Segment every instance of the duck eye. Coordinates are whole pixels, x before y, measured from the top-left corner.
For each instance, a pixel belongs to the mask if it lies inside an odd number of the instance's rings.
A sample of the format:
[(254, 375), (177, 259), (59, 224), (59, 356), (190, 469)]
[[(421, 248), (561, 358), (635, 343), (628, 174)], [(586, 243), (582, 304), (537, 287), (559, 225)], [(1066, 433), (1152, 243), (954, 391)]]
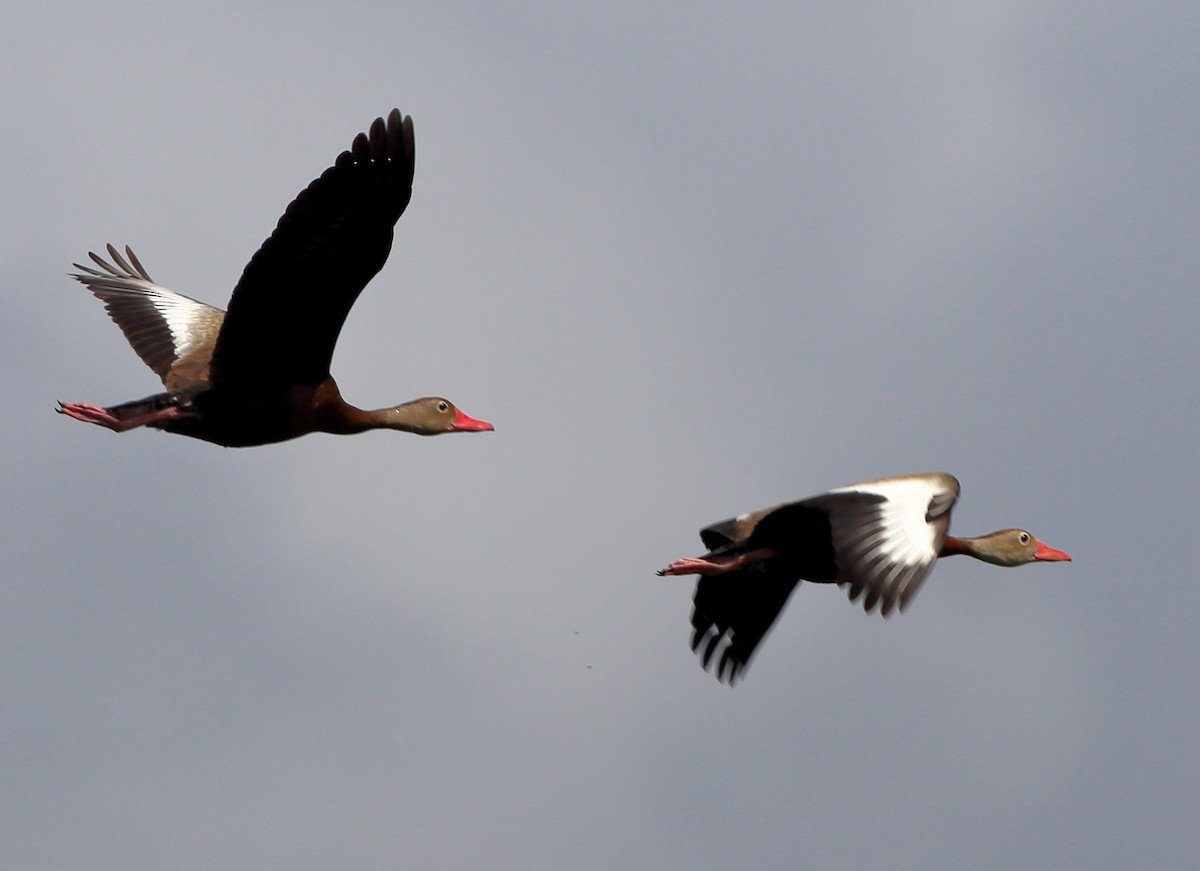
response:
[(438, 402), (437, 408), (440, 413), (444, 413), (448, 411), (450, 405), (444, 400)]
[(1027, 544), (1030, 539), (1030, 535), (1026, 532), (1021, 532), (1019, 536), (1019, 540), (1021, 544)]

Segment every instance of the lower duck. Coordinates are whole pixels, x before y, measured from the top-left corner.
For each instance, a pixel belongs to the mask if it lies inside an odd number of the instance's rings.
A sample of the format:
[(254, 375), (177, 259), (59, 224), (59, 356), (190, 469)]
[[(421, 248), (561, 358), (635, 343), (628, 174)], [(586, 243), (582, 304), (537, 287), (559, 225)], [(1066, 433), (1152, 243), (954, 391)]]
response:
[(1041, 542), (1024, 529), (1006, 529), (977, 537), (949, 536), (950, 512), (961, 490), (957, 479), (946, 473), (927, 473), (878, 479), (842, 487), (805, 499), (745, 514), (701, 529), (700, 535), (709, 552), (699, 557), (679, 559), (659, 571), (659, 575), (700, 575), (694, 597), (692, 648), (706, 670), (711, 664), (718, 679), (735, 684), (800, 580), (840, 585), (870, 613), (877, 605), (882, 616), (907, 607), (939, 557), (962, 554), (1006, 568), (1039, 561), (1069, 561), (1070, 556)]

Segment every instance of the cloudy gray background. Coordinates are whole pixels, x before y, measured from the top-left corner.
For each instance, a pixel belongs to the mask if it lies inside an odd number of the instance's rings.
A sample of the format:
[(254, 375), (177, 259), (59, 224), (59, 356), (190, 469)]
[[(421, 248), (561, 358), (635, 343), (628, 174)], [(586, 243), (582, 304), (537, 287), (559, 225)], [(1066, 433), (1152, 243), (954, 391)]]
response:
[[(642, 3), (551, 4), (114, 4), (8, 4), (0, 19), (4, 425), (0, 623), (0, 866), (15, 869), (405, 869), (1186, 868), (1200, 852), (1197, 546), (1200, 220), (1200, 24), (1193, 3), (885, 3), (655, 6)], [(235, 451), (147, 431), (118, 436), (53, 415), (54, 400), (122, 402), (158, 387), (95, 300), (64, 273), (107, 242), (132, 245), (158, 282), (219, 306), (289, 200), (373, 119), (396, 105), (416, 120), (416, 191), (389, 262), (351, 314), (333, 365), (347, 399), (371, 407), (438, 392), (498, 426), (494, 434), (426, 440), (384, 432)], [(741, 685), (731, 691), (700, 670), (687, 645), (692, 580), (655, 578), (655, 568), (698, 549), (697, 527), (731, 514), (864, 478), (932, 468), (961, 478), (959, 533), (1023, 524), (1076, 561), (1007, 571), (956, 559), (939, 567), (907, 615), (867, 618), (832, 588), (801, 586)]]

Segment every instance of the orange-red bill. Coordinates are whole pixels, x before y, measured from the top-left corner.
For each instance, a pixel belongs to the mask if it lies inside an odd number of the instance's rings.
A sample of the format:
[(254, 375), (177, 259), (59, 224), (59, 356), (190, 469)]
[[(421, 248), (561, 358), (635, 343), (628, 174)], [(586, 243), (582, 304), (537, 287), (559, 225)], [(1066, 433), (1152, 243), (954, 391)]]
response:
[(1039, 540), (1037, 542), (1037, 548), (1034, 555), (1034, 560), (1045, 561), (1070, 561), (1071, 557), (1065, 552), (1050, 547)]
[(456, 410), (456, 416), (451, 426), (451, 431), (477, 432), (484, 431), (494, 431), (494, 426), (488, 422), (472, 418), (460, 410)]

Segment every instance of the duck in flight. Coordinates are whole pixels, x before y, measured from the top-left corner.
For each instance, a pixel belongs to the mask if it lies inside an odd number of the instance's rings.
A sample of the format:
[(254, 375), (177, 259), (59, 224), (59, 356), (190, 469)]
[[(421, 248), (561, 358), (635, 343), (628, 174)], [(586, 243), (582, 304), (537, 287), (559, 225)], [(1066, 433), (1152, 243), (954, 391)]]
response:
[(1070, 555), (1049, 547), (1024, 530), (1010, 528), (971, 539), (949, 536), (950, 512), (960, 492), (959, 482), (950, 474), (930, 473), (887, 478), (841, 487), (810, 498), (749, 513), (704, 528), (699, 535), (710, 552), (700, 557), (679, 559), (658, 572), (659, 576), (700, 574), (694, 596), (692, 647), (706, 670), (713, 663), (716, 677), (733, 685), (742, 673), (799, 582), (834, 583), (847, 589), (850, 601), (861, 599), (867, 613), (878, 607), (883, 617), (906, 608), (939, 557), (960, 554), (1008, 568), (1036, 561), (1066, 561)]
[(95, 268), (78, 265), (76, 277), (98, 297), (139, 356), (161, 379), (167, 392), (111, 407), (60, 402), (59, 413), (120, 432), (147, 426), (231, 447), (276, 443), (314, 432), (352, 434), (383, 427), (423, 435), (494, 430), (490, 423), (470, 417), (444, 398), (429, 397), (378, 410), (362, 410), (344, 401), (329, 369), (339, 332), (358, 295), (389, 257), (394, 226), (411, 198), (415, 151), (412, 120), (393, 109), (386, 119), (379, 118), (286, 208), (274, 231), (247, 264), (225, 311), (157, 286), (128, 246), (124, 256), (110, 244), (107, 260), (91, 252)]

